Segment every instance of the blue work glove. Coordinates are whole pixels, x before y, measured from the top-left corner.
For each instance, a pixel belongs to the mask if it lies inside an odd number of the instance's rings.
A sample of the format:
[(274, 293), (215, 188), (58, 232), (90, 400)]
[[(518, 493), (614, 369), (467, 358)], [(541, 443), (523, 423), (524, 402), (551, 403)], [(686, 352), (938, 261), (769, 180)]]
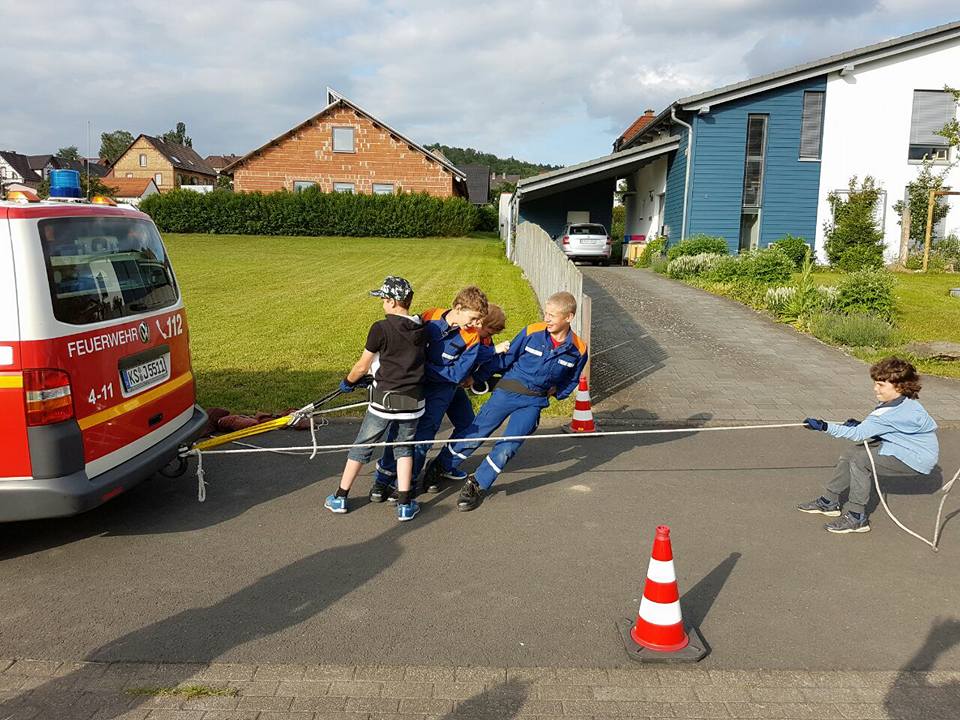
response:
[(338, 389), (341, 393), (350, 393), (355, 389), (356, 385), (350, 382), (345, 378), (340, 382)]
[(373, 376), (368, 374), (360, 378), (354, 385), (353, 387), (366, 388), (373, 384), (374, 378)]
[(851, 418), (846, 420), (843, 424), (846, 427), (855, 427), (859, 425), (861, 421)]
[(819, 431), (827, 431), (827, 422), (821, 419), (811, 418), (805, 418), (803, 422), (807, 429)]

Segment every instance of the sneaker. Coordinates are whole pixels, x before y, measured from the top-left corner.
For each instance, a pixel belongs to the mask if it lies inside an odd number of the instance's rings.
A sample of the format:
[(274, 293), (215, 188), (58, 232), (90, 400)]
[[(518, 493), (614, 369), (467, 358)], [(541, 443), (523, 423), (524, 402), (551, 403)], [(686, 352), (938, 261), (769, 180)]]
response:
[(442, 480), (444, 476), (443, 470), (438, 459), (434, 459), (425, 469), (423, 474), (422, 485), (424, 491), (428, 493), (435, 494), (440, 492), (442, 485)]
[(454, 468), (456, 469), (442, 470), (441, 474), (443, 478), (459, 482), (465, 482), (468, 478), (468, 474), (462, 470)]
[(842, 514), (839, 502), (830, 503), (825, 497), (820, 496), (816, 500), (809, 502), (797, 505), (797, 509), (802, 512), (816, 514), (820, 514), (831, 517), (838, 517)]
[(324, 507), (334, 513), (341, 514), (348, 512), (347, 501), (347, 497), (338, 497), (335, 495), (328, 495), (324, 503)]
[(871, 531), (866, 514), (862, 514), (861, 519), (857, 519), (848, 511), (838, 519), (825, 525), (824, 528), (829, 532), (838, 534), (853, 533), (863, 533)]
[(381, 483), (375, 483), (372, 488), (369, 494), (369, 501), (375, 503), (382, 503), (386, 499), (390, 492), (390, 487)]
[(458, 498), (457, 510), (463, 512), (468, 512), (477, 508), (483, 500), (484, 492), (473, 479), (468, 479), (464, 485)]
[(394, 487), (389, 487), (389, 493), (386, 497), (387, 502), (392, 505), (396, 505), (398, 501), (398, 490)]
[(406, 504), (398, 504), (396, 507), (397, 520), (402, 522), (411, 520), (420, 512), (420, 504), (415, 500), (411, 500)]

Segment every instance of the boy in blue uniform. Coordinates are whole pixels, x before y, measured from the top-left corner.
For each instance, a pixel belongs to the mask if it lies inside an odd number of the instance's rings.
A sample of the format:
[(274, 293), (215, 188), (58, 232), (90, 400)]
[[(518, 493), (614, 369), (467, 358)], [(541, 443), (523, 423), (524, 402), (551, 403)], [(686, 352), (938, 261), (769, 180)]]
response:
[[(809, 429), (823, 431), (833, 436), (854, 441), (855, 445), (842, 454), (824, 493), (814, 500), (797, 506), (799, 511), (839, 518), (823, 526), (833, 533), (864, 533), (870, 530), (866, 512), (872, 481), (870, 459), (862, 442), (870, 440), (878, 475), (898, 477), (913, 477), (930, 474), (938, 462), (939, 449), (936, 424), (917, 399), (921, 388), (919, 375), (911, 364), (898, 358), (892, 357), (880, 361), (869, 368), (878, 405), (861, 423), (851, 419), (841, 425), (809, 417), (803, 421)], [(841, 514), (840, 494), (849, 490), (848, 500)]]
[[(475, 329), (490, 309), (485, 293), (473, 285), (462, 289), (454, 299), (450, 309), (432, 308), (421, 314), (427, 339), (426, 358), (423, 388), (424, 412), (417, 424), (414, 441), (433, 440), (460, 384), (468, 378), (477, 361), (481, 342)], [(374, 485), (369, 497), (372, 502), (381, 502), (387, 498), (396, 479), (397, 471), (392, 448), (387, 448), (378, 462)], [(414, 445), (413, 478), (417, 477), (424, 464), (429, 445)], [(388, 435), (388, 441), (394, 440)]]
[[(503, 375), (491, 397), (482, 408), (461, 443), (452, 444), (432, 462), (424, 482), (430, 483), (435, 476), (453, 472), (481, 445), (471, 438), (488, 438), (507, 420), (505, 434), (510, 436), (529, 435), (537, 428), (542, 409), (548, 406), (551, 395), (561, 401), (576, 389), (588, 356), (586, 344), (569, 328), (577, 309), (575, 298), (568, 292), (559, 292), (548, 298), (544, 310), (544, 322), (528, 326), (511, 341), (509, 350), (498, 358)], [(458, 511), (470, 511), (479, 506), (484, 496), (522, 444), (522, 440), (498, 441), (471, 478), (466, 481), (458, 500)]]

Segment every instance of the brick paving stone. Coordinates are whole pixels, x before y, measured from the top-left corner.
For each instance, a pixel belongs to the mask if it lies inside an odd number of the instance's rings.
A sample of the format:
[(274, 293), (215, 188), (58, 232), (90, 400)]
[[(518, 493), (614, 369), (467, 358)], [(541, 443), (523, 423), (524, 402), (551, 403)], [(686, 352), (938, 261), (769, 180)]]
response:
[(779, 720), (784, 717), (783, 710), (783, 706), (778, 704), (746, 702), (727, 702), (725, 704), (729, 714), (732, 718), (747, 719)]
[(437, 698), (456, 700), (465, 700), (484, 691), (486, 686), (481, 683), (435, 682), (433, 689), (433, 696)]
[(556, 670), (557, 677), (559, 682), (583, 685), (586, 684), (605, 684), (610, 680), (606, 670), (602, 669), (561, 669)]
[(428, 682), (411, 682), (403, 681), (401, 682), (387, 682), (381, 683), (381, 696), (384, 697), (401, 699), (410, 698), (429, 698), (432, 694), (433, 688), (433, 684)]
[(358, 681), (389, 681), (394, 682), (403, 680), (405, 673), (405, 667), (371, 666), (359, 666), (355, 668), (354, 679)]
[(671, 708), (668, 704), (650, 701), (624, 701), (616, 703), (618, 714), (628, 717), (673, 717)]
[(370, 697), (351, 697), (346, 700), (345, 710), (349, 712), (388, 713), (397, 713), (400, 705), (400, 700), (392, 698)]
[(535, 686), (534, 691), (537, 697), (544, 700), (557, 700), (594, 699), (595, 686), (585, 685), (543, 684), (539, 684)]
[(11, 658), (0, 658), (0, 673), (4, 672), (10, 667), (14, 664), (15, 660)]
[[(326, 694), (333, 696), (360, 697), (379, 697), (381, 685), (379, 682), (370, 682), (344, 681), (344, 682), (332, 682)], [(278, 694), (284, 694), (282, 691)]]
[(455, 668), (444, 668), (417, 666), (406, 666), (404, 670), (404, 680), (416, 682), (453, 682), (455, 679)]
[(887, 709), (882, 705), (858, 703), (837, 703), (836, 708), (839, 713), (843, 718), (853, 720), (886, 720), (891, 717)]
[(730, 716), (726, 707), (723, 703), (712, 703), (704, 702), (702, 703), (670, 703), (668, 706), (669, 711), (666, 715), (681, 718), (729, 718)]
[(848, 687), (844, 688), (802, 688), (801, 692), (806, 703), (831, 703), (840, 700), (849, 703), (860, 702), (871, 703), (883, 702), (888, 692), (888, 688), (878, 687)]
[(812, 687), (817, 684), (811, 674), (805, 671), (781, 670), (763, 670), (758, 671), (759, 677), (759, 684), (763, 686), (786, 687)]
[(63, 662), (53, 674), (53, 677), (59, 677), (72, 676), (79, 680), (94, 679), (102, 676), (106, 671), (109, 663), (91, 662)]
[(57, 661), (26, 659), (19, 659), (10, 667), (5, 671), (8, 674), (27, 676), (53, 677), (56, 671), (62, 664), (62, 662)]
[(284, 664), (277, 665), (259, 665), (254, 672), (252, 679), (254, 681), (298, 681), (303, 680), (306, 669), (304, 665)]
[(293, 697), (289, 696), (244, 696), (240, 698), (237, 706), (239, 710), (258, 711), (285, 711), (290, 709), (293, 702)]
[(399, 709), (399, 713), (445, 714), (453, 710), (454, 704), (454, 700), (434, 698), (408, 698), (400, 700)]
[(647, 701), (675, 703), (688, 701), (693, 703), (698, 699), (694, 688), (674, 686), (670, 687), (620, 687), (598, 686), (594, 688), (594, 699), (601, 700)]
[(555, 668), (506, 668), (506, 681), (528, 681), (536, 683), (556, 683), (558, 680)]
[(203, 696), (205, 697), (188, 698), (183, 701), (180, 708), (188, 710), (236, 709), (240, 701), (240, 697), (226, 696)]
[(565, 700), (561, 703), (564, 714), (596, 715), (601, 717), (621, 715), (620, 708), (617, 702), (611, 701), (583, 700)]
[(260, 713), (259, 711), (239, 710), (212, 710), (204, 713), (201, 720), (258, 720)]
[(163, 709), (151, 710), (147, 718), (150, 720), (202, 720), (203, 711), (192, 711)]
[(231, 663), (214, 663), (201, 670), (197, 677), (199, 680), (227, 681), (231, 680), (238, 681), (247, 681), (252, 680), (254, 674), (255, 668), (248, 665), (235, 664)]
[(805, 699), (801, 691), (796, 688), (758, 687), (756, 688), (750, 688), (749, 693), (751, 699), (757, 702), (801, 703)]
[(607, 682), (612, 685), (633, 687), (636, 686), (647, 687), (660, 685), (660, 678), (658, 672), (653, 668), (648, 668), (639, 667), (629, 670), (617, 669), (611, 669), (607, 671), (608, 678)]
[(0, 691), (6, 691), (19, 690), (22, 686), (25, 680), (25, 676), (11, 675), (0, 676)]
[(279, 696), (312, 697), (317, 697), (326, 695), (332, 683), (324, 682), (315, 682), (305, 681), (289, 682), (281, 681), (278, 686), (276, 693)]
[(341, 711), (345, 708), (347, 697), (293, 697), (289, 711), (325, 712), (329, 713)]
[(455, 673), (455, 682), (462, 682), (501, 683), (506, 682), (506, 673), (505, 669), (480, 667), (457, 667)]
[(307, 665), (304, 671), (303, 680), (308, 681), (344, 681), (353, 679), (354, 668), (351, 666), (323, 665)]
[(700, 701), (707, 702), (742, 702), (751, 699), (748, 688), (729, 684), (722, 684), (724, 685), (702, 686), (695, 688), (695, 694)]
[[(264, 712), (260, 713), (257, 720), (324, 720), (331, 716), (323, 715), (318, 715), (308, 712)], [(347, 717), (353, 720), (362, 720), (368, 716), (362, 715), (352, 714), (342, 716)]]
[(712, 685), (712, 680), (710, 674), (704, 670), (690, 668), (673, 670), (658, 669), (658, 674), (661, 685), (665, 686), (678, 685), (684, 686), (699, 685)]
[(232, 683), (229, 685), (237, 690), (241, 696), (269, 696), (276, 695), (279, 688), (280, 681), (259, 681), (255, 680), (250, 682)]

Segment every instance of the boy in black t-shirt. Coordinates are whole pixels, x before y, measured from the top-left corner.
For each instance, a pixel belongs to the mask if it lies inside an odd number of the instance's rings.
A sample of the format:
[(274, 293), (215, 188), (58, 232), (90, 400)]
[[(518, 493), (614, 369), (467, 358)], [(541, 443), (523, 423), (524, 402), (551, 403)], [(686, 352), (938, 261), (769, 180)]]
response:
[[(358, 447), (351, 448), (336, 494), (326, 497), (324, 507), (335, 513), (346, 513), (348, 492), (362, 467), (372, 459), (373, 448), (364, 444), (380, 442), (392, 425), (396, 426), (396, 440), (401, 443), (413, 440), (418, 420), (424, 413), (424, 404), (422, 386), (425, 358), (426, 335), (420, 319), (408, 315), (414, 293), (408, 281), (400, 277), (388, 276), (379, 289), (371, 291), (371, 295), (383, 298), (383, 309), (386, 317), (371, 326), (362, 355), (341, 383), (340, 390), (349, 393), (369, 371), (374, 375), (371, 399), (355, 443)], [(398, 521), (410, 521), (419, 511), (419, 505), (411, 496), (413, 445), (399, 445), (392, 448), (397, 461), (398, 501), (396, 510)]]

